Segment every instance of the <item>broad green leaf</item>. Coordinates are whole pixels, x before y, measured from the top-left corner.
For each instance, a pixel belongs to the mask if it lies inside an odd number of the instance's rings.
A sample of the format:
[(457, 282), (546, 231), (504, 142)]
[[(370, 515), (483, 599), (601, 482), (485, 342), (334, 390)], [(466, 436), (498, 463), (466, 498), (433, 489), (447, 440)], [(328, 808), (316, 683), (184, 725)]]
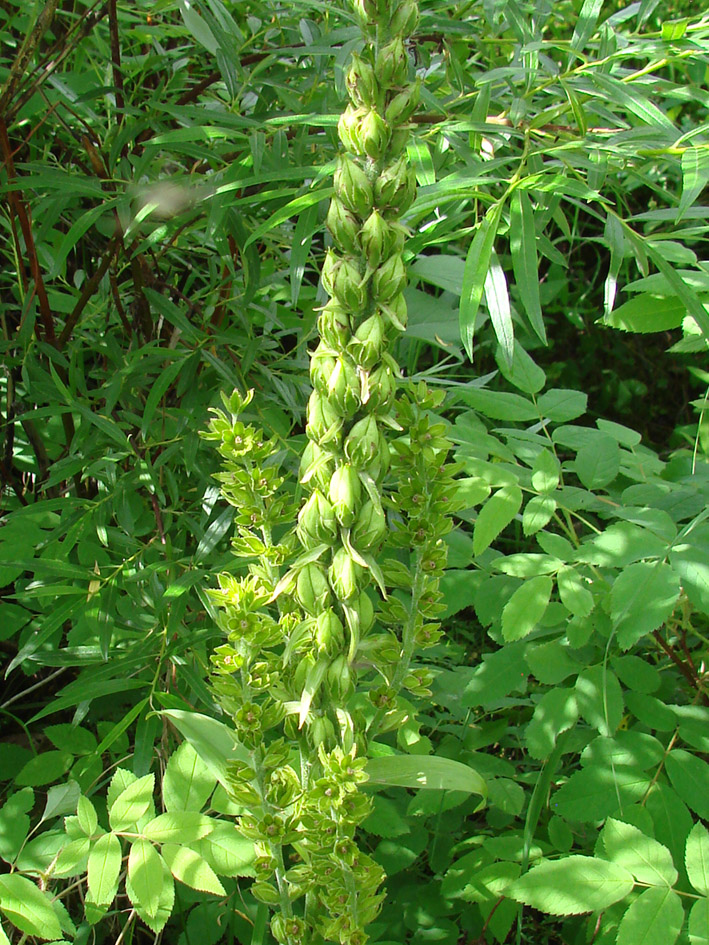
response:
[(655, 838), (670, 850), (673, 856), (673, 862), (677, 864), (682, 863), (685, 853), (686, 839), (692, 827), (693, 818), (686, 806), (669, 785), (657, 781), (653, 786), (644, 802), (646, 808), (651, 815), (653, 821)]
[(555, 747), (558, 735), (572, 727), (578, 719), (577, 699), (573, 689), (556, 688), (547, 691), (536, 705), (533, 715), (524, 732), (524, 740), (528, 751), (532, 757), (542, 760), (548, 758)]
[(196, 890), (217, 895), (226, 895), (224, 888), (216, 875), (210, 866), (198, 853), (186, 846), (169, 843), (162, 846), (162, 855), (173, 876), (178, 880)]
[(688, 930), (690, 945), (709, 945), (709, 899), (703, 898), (693, 904), (689, 915), (688, 926)]
[(628, 895), (634, 886), (632, 875), (621, 866), (593, 857), (575, 855), (552, 861), (546, 861), (534, 867), (508, 888), (505, 895), (546, 913), (554, 915), (571, 915), (601, 911)]
[(490, 263), (484, 286), (484, 294), (491, 322), (505, 363), (511, 367), (515, 345), (514, 330), (511, 314), (507, 282), (497, 254), (493, 250), (491, 254)]
[(137, 780), (124, 789), (109, 808), (109, 822), (113, 830), (118, 831), (126, 830), (137, 823), (147, 812), (152, 801), (155, 780), (155, 776), (151, 773)]
[(46, 727), (43, 732), (57, 749), (76, 755), (91, 754), (96, 751), (97, 743), (96, 737), (87, 729), (67, 724), (60, 724)]
[(220, 823), (209, 835), (196, 843), (192, 844), (193, 848), (205, 859), (216, 873), (223, 876), (246, 876), (253, 875), (252, 867), (256, 857), (253, 841), (247, 839), (240, 834), (233, 823)]
[(505, 486), (494, 493), (487, 501), (480, 511), (474, 525), (473, 536), (473, 549), (476, 556), (481, 554), (497, 537), (508, 524), (515, 518), (522, 504), (522, 493), (518, 486)]
[(92, 836), (96, 830), (98, 825), (98, 819), (96, 811), (91, 801), (86, 796), (80, 796), (78, 800), (76, 809), (78, 821), (81, 828), (88, 837)]
[(527, 673), (524, 658), (524, 646), (520, 644), (509, 644), (491, 653), (483, 655), (482, 660), (474, 669), (466, 686), (462, 698), (463, 707), (483, 706), (498, 702), (515, 689), (523, 691), (526, 686)]
[(571, 675), (577, 675), (582, 665), (571, 656), (572, 650), (562, 640), (558, 639), (536, 644), (529, 644), (525, 649), (525, 660), (532, 674), (536, 679), (545, 684), (555, 686)]
[(667, 542), (648, 529), (630, 522), (623, 521), (611, 524), (600, 534), (595, 535), (582, 545), (576, 555), (576, 560), (602, 567), (621, 568), (647, 557), (664, 556), (667, 550)]
[(656, 887), (645, 890), (628, 908), (620, 922), (616, 945), (673, 945), (679, 935), (684, 919), (684, 910), (679, 895), (671, 889), (664, 887)]
[(633, 874), (636, 881), (645, 884), (671, 887), (677, 881), (678, 875), (669, 850), (654, 839), (645, 835), (635, 826), (609, 817), (603, 828), (601, 838), (608, 859), (624, 867)]
[(9, 863), (14, 862), (28, 834), (30, 826), (30, 819), (27, 815), (34, 805), (35, 796), (31, 788), (26, 788), (11, 795), (0, 809), (0, 858)]
[(602, 735), (612, 736), (621, 722), (624, 706), (621, 688), (615, 675), (606, 665), (596, 665), (585, 670), (576, 679), (576, 688), (579, 711), (588, 724), (597, 729)]
[(547, 575), (541, 575), (526, 580), (514, 593), (504, 608), (502, 614), (502, 631), (504, 639), (509, 642), (521, 639), (533, 631), (541, 620), (548, 606), (553, 585), (553, 579)]
[(163, 800), (167, 811), (201, 811), (217, 784), (217, 779), (203, 763), (195, 750), (189, 742), (185, 740), (169, 758), (162, 784)]
[(624, 569), (616, 579), (611, 590), (611, 617), (620, 647), (627, 650), (643, 636), (660, 627), (670, 616), (676, 604), (680, 590), (678, 577), (667, 563), (660, 562), (638, 562)]
[(543, 449), (536, 456), (532, 469), (532, 485), (534, 489), (541, 493), (551, 493), (558, 487), (560, 474), (560, 462), (551, 450)]
[(665, 761), (667, 773), (676, 792), (694, 812), (704, 819), (709, 819), (709, 764), (700, 758), (682, 749), (673, 749), (668, 755)]
[(687, 839), (685, 857), (685, 864), (690, 881), (695, 890), (705, 896), (709, 896), (709, 833), (704, 825), (696, 822)]
[(444, 757), (435, 756), (391, 755), (383, 757), (368, 759), (366, 770), (371, 783), (402, 787), (438, 790), (456, 790), (479, 795), (485, 798), (487, 794), (485, 782), (475, 770), (467, 765)]
[(574, 568), (566, 567), (559, 570), (557, 574), (557, 585), (561, 601), (570, 613), (583, 617), (591, 613), (594, 606), (593, 594), (583, 582)]
[(164, 881), (163, 862), (152, 843), (142, 839), (136, 839), (131, 845), (128, 861), (128, 878), (130, 882), (131, 892), (130, 897), (134, 906), (139, 905), (142, 910), (153, 919), (157, 916)]
[(40, 786), (48, 784), (61, 778), (69, 768), (74, 760), (72, 755), (67, 752), (50, 750), (37, 755), (20, 770), (15, 777), (15, 783), (22, 786)]
[(226, 774), (226, 761), (233, 759), (237, 759), (249, 764), (251, 759), (247, 750), (239, 744), (233, 731), (223, 723), (202, 714), (180, 710), (164, 710), (160, 714), (168, 718), (192, 746), (208, 770), (223, 786), (228, 787), (228, 780)]
[(496, 354), (496, 360), (501, 373), (510, 383), (527, 394), (534, 394), (543, 388), (546, 381), (546, 374), (534, 361), (517, 340), (515, 341), (512, 361), (509, 365), (502, 355), (502, 350), (498, 347)]
[(620, 729), (611, 737), (599, 735), (588, 744), (581, 754), (581, 764), (585, 766), (605, 766), (612, 767), (616, 765), (629, 766), (642, 770), (655, 769), (662, 761), (665, 753), (662, 743), (653, 736), (640, 732), (635, 729), (628, 731)]
[(111, 833), (107, 833), (98, 838), (92, 847), (88, 861), (88, 887), (93, 901), (99, 905), (110, 905), (115, 897), (118, 887), (118, 880), (121, 867), (122, 857), (121, 845), (117, 836)]
[(535, 534), (546, 525), (550, 521), (556, 510), (557, 506), (556, 500), (552, 496), (546, 495), (535, 496), (527, 502), (523, 512), (522, 524), (525, 536)]
[(524, 190), (516, 189), (510, 205), (510, 249), (515, 280), (522, 304), (532, 327), (542, 342), (546, 344), (546, 333), (542, 314), (539, 290), (539, 278), (534, 215), (530, 198)]
[(621, 305), (605, 317), (604, 322), (612, 327), (626, 331), (640, 333), (662, 332), (679, 327), (687, 313), (685, 305), (675, 296), (666, 297), (651, 295), (644, 293), (634, 297)]
[(551, 802), (551, 810), (571, 821), (594, 822), (615, 814), (624, 806), (640, 800), (650, 785), (650, 776), (636, 768), (623, 766), (582, 768), (574, 772), (568, 780), (553, 796)]
[(503, 207), (501, 200), (493, 205), (482, 220), (471, 244), (466, 258), (460, 304), (460, 323), (461, 339), (468, 357), (473, 361), (473, 345), (476, 317), (481, 301)]
[(656, 691), (660, 687), (661, 677), (657, 669), (645, 660), (637, 656), (629, 655), (612, 658), (611, 663), (616, 674), (626, 687), (635, 691), (648, 694)]
[(586, 394), (578, 391), (552, 388), (540, 396), (537, 402), (539, 414), (557, 423), (565, 423), (580, 416), (586, 412), (588, 399)]
[(0, 928), (0, 945), (11, 945), (11, 944), (1, 925)]
[(618, 444), (611, 436), (602, 435), (581, 447), (577, 454), (574, 464), (575, 471), (584, 486), (590, 490), (594, 490), (606, 486), (614, 480), (619, 473), (621, 456)]
[(161, 814), (146, 824), (141, 831), (143, 837), (155, 843), (180, 842), (186, 844), (200, 839), (208, 835), (214, 828), (217, 822), (211, 818), (195, 811), (173, 811)]
[(62, 848), (57, 858), (53, 871), (53, 876), (60, 877), (74, 876), (85, 871), (87, 858), (91, 847), (91, 840), (85, 836), (69, 842)]
[(469, 509), (481, 504), (490, 495), (490, 487), (486, 481), (477, 477), (468, 477), (455, 480), (456, 490), (456, 500), (460, 502), (461, 509)]
[(526, 398), (514, 393), (501, 391), (495, 391), (483, 388), (471, 388), (461, 393), (461, 398), (475, 410), (492, 419), (508, 421), (528, 421), (537, 418), (538, 412), (533, 403)]
[(44, 940), (61, 938), (61, 928), (48, 896), (41, 892), (33, 882), (17, 873), (0, 875), (0, 910), (18, 929), (27, 934)]
[[(140, 886), (138, 890), (134, 889), (129, 857), (129, 869), (126, 878), (126, 893), (141, 920), (156, 933), (162, 929), (171, 915), (175, 897), (174, 881), (171, 873), (161, 856), (146, 841), (137, 841), (151, 848), (153, 855), (148, 854), (150, 867), (148, 871), (143, 870), (141, 860), (136, 857), (136, 868)], [(141, 894), (150, 893), (150, 903), (154, 904), (156, 891), (158, 896), (157, 905), (154, 912), (148, 910)]]
[(703, 523), (694, 528), (684, 539), (674, 544), (671, 550), (669, 559), (673, 569), (679, 577), (683, 588), (692, 604), (705, 613), (709, 613), (709, 524)]

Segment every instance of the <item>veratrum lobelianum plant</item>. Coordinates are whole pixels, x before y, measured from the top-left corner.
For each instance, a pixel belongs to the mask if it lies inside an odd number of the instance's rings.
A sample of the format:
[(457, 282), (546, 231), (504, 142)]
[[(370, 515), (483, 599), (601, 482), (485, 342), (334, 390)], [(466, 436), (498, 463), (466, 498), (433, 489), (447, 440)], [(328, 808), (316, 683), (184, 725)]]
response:
[[(254, 393), (232, 395), (211, 422), (207, 438), (217, 440), (227, 469), (219, 476), (224, 496), (238, 509), (235, 553), (251, 560), (245, 578), (224, 574), (212, 598), (221, 607), (220, 624), (229, 640), (213, 654), (213, 688), (249, 759), (229, 762), (228, 779), (231, 797), (247, 811), (239, 819), (239, 830), (255, 842), (258, 856), (253, 896), (276, 909), (270, 924), (276, 940), (286, 944), (331, 942), (360, 945), (367, 940), (366, 926), (378, 915), (382, 900), (382, 867), (358, 847), (354, 834), (372, 807), (359, 785), (367, 780), (365, 752), (372, 736), (403, 724), (412, 709), (399, 692), (428, 695), (429, 673), (411, 665), (416, 646), (432, 645), (439, 639), (439, 580), (447, 556), (442, 537), (451, 527), (454, 466), (445, 462), (449, 446), (443, 426), (430, 423), (425, 411), (441, 403), (422, 386), (397, 398), (398, 367), (389, 349), (406, 324), (404, 243), (406, 232), (398, 217), (413, 203), (417, 181), (406, 160), (407, 124), (419, 101), (418, 81), (412, 81), (406, 42), (419, 20), (416, 0), (403, 0), (396, 6), (375, 0), (355, 0), (364, 39), (363, 52), (354, 55), (346, 78), (351, 101), (339, 120), (338, 132), (346, 151), (338, 160), (327, 223), (335, 245), (327, 253), (321, 280), (330, 297), (318, 319), (320, 342), (310, 358), (312, 388), (307, 414), (307, 445), (299, 468), (306, 496), (293, 527), (297, 509), (283, 491), (275, 457), (281, 447), (240, 419)], [(392, 586), (409, 592), (408, 602), (389, 594)], [(396, 556), (382, 556), (387, 544)]]

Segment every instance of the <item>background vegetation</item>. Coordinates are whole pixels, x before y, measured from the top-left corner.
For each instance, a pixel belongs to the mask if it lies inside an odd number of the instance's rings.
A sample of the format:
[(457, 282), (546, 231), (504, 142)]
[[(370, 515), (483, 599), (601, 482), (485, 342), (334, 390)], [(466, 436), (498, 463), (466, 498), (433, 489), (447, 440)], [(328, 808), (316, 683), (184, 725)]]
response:
[[(488, 806), (462, 791), (379, 791), (367, 828), (369, 848), (388, 873), (388, 901), (371, 935), (383, 943), (709, 943), (706, 866), (709, 837), (694, 825), (709, 817), (706, 662), (709, 585), (707, 367), (709, 268), (705, 260), (709, 19), (688, 2), (449, 2), (425, 1), (412, 55), (424, 85), (411, 153), (420, 187), (409, 213), (409, 326), (396, 354), (407, 373), (447, 392), (441, 415), (456, 446), (467, 504), (450, 536), (444, 640), (432, 651), (433, 691), (393, 744), (412, 754), (438, 754), (469, 763), (488, 780)], [(309, 385), (306, 359), (324, 294), (319, 285), (346, 62), (360, 35), (345, 5), (313, 2), (7, 2), (0, 9), (0, 42), (9, 53), (0, 67), (2, 404), (0, 572), (4, 684), (0, 709), (0, 853), (6, 873), (50, 891), (27, 917), (27, 888), (0, 876), (0, 904), (9, 941), (51, 937), (68, 941), (265, 942), (264, 914), (252, 895), (248, 849), (230, 849), (231, 860), (200, 847), (222, 891), (178, 883), (172, 917), (158, 934), (137, 920), (126, 893), (92, 913), (85, 903), (89, 837), (109, 828), (129, 853), (132, 820), (107, 819), (107, 789), (182, 769), (188, 749), (159, 710), (217, 713), (206, 679), (209, 655), (221, 639), (207, 592), (217, 572), (239, 567), (228, 547), (234, 510), (218, 500), (218, 456), (199, 436), (221, 390), (256, 388), (251, 418), (281, 440), (284, 468), (297, 471)], [(561, 902), (547, 892), (561, 884), (548, 872), (535, 887), (533, 863), (566, 865), (567, 853), (603, 859), (630, 871), (636, 886), (620, 899)], [(198, 809), (228, 819), (235, 806), (207, 775)], [(658, 917), (654, 933), (641, 925), (652, 905)]]

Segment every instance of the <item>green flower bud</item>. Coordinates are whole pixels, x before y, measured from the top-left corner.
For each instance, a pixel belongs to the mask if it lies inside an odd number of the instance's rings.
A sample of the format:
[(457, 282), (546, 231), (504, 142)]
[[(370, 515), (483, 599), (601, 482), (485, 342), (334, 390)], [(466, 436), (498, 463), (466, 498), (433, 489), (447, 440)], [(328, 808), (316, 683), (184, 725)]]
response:
[(408, 319), (406, 302), (403, 293), (401, 293), (382, 306), (382, 312), (388, 322), (398, 331), (405, 331)]
[(319, 489), (315, 489), (299, 513), (297, 531), (298, 537), (305, 548), (311, 548), (323, 543), (328, 544), (333, 543), (337, 535), (337, 524), (332, 506)]
[(363, 219), (370, 213), (373, 205), (373, 188), (363, 169), (347, 155), (340, 155), (334, 177), (334, 188), (336, 194), (347, 209)]
[(354, 521), (359, 508), (362, 488), (360, 479), (355, 469), (350, 464), (343, 464), (335, 469), (330, 482), (329, 491), (329, 499), (337, 519), (343, 527), (350, 527)]
[(403, 291), (406, 285), (406, 270), (401, 253), (392, 256), (376, 270), (373, 276), (373, 288), (374, 296), (380, 305), (384, 305), (391, 301), (397, 295)]
[(318, 564), (312, 562), (300, 569), (297, 578), (295, 596), (302, 607), (308, 614), (315, 616), (329, 606), (331, 598), (330, 587), (324, 571)]
[(319, 653), (324, 652), (329, 657), (341, 652), (344, 644), (344, 628), (340, 619), (331, 608), (319, 614), (316, 621), (315, 640)]
[(373, 270), (379, 267), (383, 258), (387, 255), (386, 248), (389, 241), (388, 236), (388, 225), (383, 219), (380, 213), (375, 208), (365, 222), (359, 232), (359, 240), (368, 266)]
[(380, 94), (379, 87), (372, 66), (355, 53), (352, 57), (351, 64), (346, 77), (346, 84), (350, 96), (356, 106), (375, 107)]
[(353, 425), (344, 444), (344, 449), (347, 459), (357, 468), (366, 468), (374, 459), (378, 452), (380, 444), (380, 434), (375, 417), (371, 414)]
[(335, 730), (331, 721), (323, 716), (317, 716), (313, 720), (308, 729), (308, 735), (312, 746), (317, 749), (321, 744), (326, 748), (331, 748), (335, 742)]
[(342, 425), (342, 419), (334, 406), (330, 404), (324, 395), (316, 390), (311, 393), (308, 403), (306, 435), (311, 439), (322, 445), (328, 442), (336, 436)]
[(372, 627), (374, 623), (374, 606), (368, 594), (363, 591), (359, 596), (355, 604), (359, 617), (360, 630), (362, 634), (367, 633)]
[[(360, 325), (348, 347), (348, 349), (358, 364), (365, 369), (369, 369), (380, 360), (385, 341), (385, 322), (381, 315), (375, 314), (367, 319)], [(370, 385), (370, 399), (371, 397), (371, 383)]]
[(366, 501), (362, 507), (358, 515), (351, 533), (352, 542), (358, 551), (366, 551), (379, 545), (385, 537), (387, 529), (386, 518), (382, 511), (375, 506), (371, 501)]
[(353, 687), (350, 668), (346, 658), (343, 654), (333, 660), (328, 669), (327, 674), (327, 680), (333, 696), (336, 701), (343, 701), (351, 692)]
[(348, 314), (332, 299), (323, 309), (318, 320), (318, 331), (324, 343), (334, 350), (339, 350), (346, 345), (351, 336), (350, 320)]
[(405, 212), (414, 200), (416, 189), (415, 173), (408, 165), (406, 156), (404, 154), (383, 171), (375, 182), (374, 193), (377, 205), (380, 209), (384, 208), (401, 212)]
[(329, 380), (335, 368), (336, 362), (336, 358), (334, 354), (326, 345), (321, 342), (311, 356), (310, 367), (310, 377), (313, 387), (320, 392), (327, 395), (328, 391)]
[(393, 403), (396, 391), (396, 383), (392, 370), (386, 365), (381, 365), (370, 373), (367, 380), (368, 394), (367, 404), (369, 409), (380, 412), (390, 407)]
[(390, 462), (390, 448), (384, 435), (380, 433), (379, 445), (375, 457), (369, 464), (367, 470), (370, 475), (378, 482), (382, 480), (389, 468)]
[(361, 405), (361, 382), (355, 364), (350, 358), (338, 356), (328, 382), (328, 394), (330, 401), (336, 408), (341, 415), (348, 418), (353, 416)]
[(334, 461), (331, 453), (321, 447), (313, 440), (309, 440), (302, 454), (299, 474), (301, 483), (312, 482), (324, 492), (328, 491), (334, 468)]
[(362, 156), (366, 156), (378, 161), (386, 152), (390, 136), (389, 130), (382, 116), (374, 110), (368, 110), (360, 120), (357, 135), (353, 134), (362, 150), (358, 152)]
[(355, 154), (362, 156), (364, 152), (361, 136), (361, 123), (366, 113), (366, 109), (362, 108), (356, 108), (349, 104), (338, 120), (338, 136), (345, 149)]
[(353, 253), (357, 251), (357, 244), (358, 222), (354, 215), (344, 207), (341, 201), (334, 197), (330, 204), (327, 219), (327, 225), (335, 241), (344, 252)]
[(355, 263), (348, 258), (339, 258), (332, 250), (328, 250), (322, 271), (322, 284), (326, 290), (345, 310), (356, 313), (360, 312), (366, 303), (367, 295), (367, 288), (363, 282), (359, 271)]
[(381, 47), (376, 57), (374, 68), (375, 75), (378, 81), (386, 88), (403, 85), (406, 81), (408, 68), (408, 57), (401, 37), (397, 36), (394, 40)]
[(415, 84), (399, 93), (393, 97), (386, 109), (385, 115), (387, 123), (391, 126), (405, 123), (415, 112), (419, 102), (420, 94), (420, 81), (418, 78)]
[(389, 22), (389, 26), (392, 34), (397, 34), (404, 38), (411, 36), (415, 30), (418, 23), (419, 15), (418, 4), (417, 0), (402, 0), (394, 12)]

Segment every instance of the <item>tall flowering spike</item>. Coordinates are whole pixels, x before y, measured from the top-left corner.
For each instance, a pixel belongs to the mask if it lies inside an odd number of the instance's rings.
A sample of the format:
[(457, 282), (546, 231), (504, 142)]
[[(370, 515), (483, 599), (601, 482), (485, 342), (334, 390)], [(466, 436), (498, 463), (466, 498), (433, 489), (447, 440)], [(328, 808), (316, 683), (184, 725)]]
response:
[[(381, 906), (383, 871), (355, 842), (356, 830), (371, 810), (371, 801), (358, 787), (368, 777), (364, 771), (365, 723), (353, 708), (358, 665), (374, 666), (380, 678), (359, 680), (376, 709), (368, 733), (393, 728), (405, 713), (396, 700), (399, 690), (425, 693), (428, 676), (410, 665), (414, 645), (428, 645), (436, 639), (437, 584), (445, 556), (441, 538), (447, 527), (435, 517), (449, 497), (432, 493), (427, 480), (434, 465), (441, 481), (446, 449), (438, 431), (425, 426), (426, 397), (396, 397), (400, 372), (390, 349), (406, 325), (404, 243), (407, 230), (399, 220), (414, 200), (416, 181), (405, 155), (410, 120), (418, 101), (419, 86), (413, 75), (406, 44), (418, 21), (417, 0), (351, 0), (364, 38), (364, 48), (352, 57), (346, 80), (350, 100), (337, 126), (342, 147), (334, 177), (334, 197), (326, 220), (333, 242), (323, 265), (322, 283), (330, 298), (318, 318), (319, 342), (311, 355), (306, 447), (298, 471), (305, 498), (298, 510), (287, 497), (278, 472), (279, 444), (245, 421), (252, 395), (227, 397), (205, 436), (217, 441), (226, 463), (220, 478), (224, 496), (237, 508), (234, 553), (249, 561), (247, 577), (224, 574), (211, 597), (220, 608), (219, 624), (228, 641), (213, 653), (212, 687), (250, 761), (228, 761), (226, 782), (233, 800), (247, 809), (237, 826), (256, 846), (254, 897), (274, 909), (271, 932), (282, 945), (363, 945)], [(413, 549), (410, 580), (390, 579), (395, 562), (380, 562), (384, 541)], [(386, 585), (413, 588), (409, 619), (398, 597), (387, 597)], [(391, 473), (397, 513), (387, 522), (383, 480)], [(427, 532), (420, 511), (430, 516), (434, 527)]]

